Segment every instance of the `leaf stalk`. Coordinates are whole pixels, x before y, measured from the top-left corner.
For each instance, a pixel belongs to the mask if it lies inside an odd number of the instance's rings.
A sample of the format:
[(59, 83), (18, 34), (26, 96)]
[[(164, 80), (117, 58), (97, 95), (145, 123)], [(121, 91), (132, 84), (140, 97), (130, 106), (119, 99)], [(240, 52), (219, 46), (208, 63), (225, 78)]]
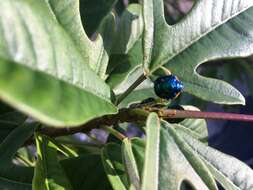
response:
[(127, 137), (123, 135), (123, 134), (116, 130), (112, 127), (105, 126), (101, 126), (101, 129), (103, 129), (117, 138), (121, 141), (123, 141), (126, 137), (127, 139)]
[(117, 100), (116, 99), (115, 105), (119, 105), (131, 92), (143, 82), (146, 78), (147, 77), (143, 74), (127, 89), (123, 94), (121, 94)]

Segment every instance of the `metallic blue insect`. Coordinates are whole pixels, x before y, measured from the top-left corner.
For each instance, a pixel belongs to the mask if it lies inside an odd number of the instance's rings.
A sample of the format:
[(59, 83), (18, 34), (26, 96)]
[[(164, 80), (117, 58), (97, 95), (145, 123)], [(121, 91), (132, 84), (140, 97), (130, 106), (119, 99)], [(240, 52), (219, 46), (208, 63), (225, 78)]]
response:
[(154, 83), (154, 90), (157, 96), (161, 98), (169, 100), (172, 99), (176, 98), (182, 91), (184, 87), (182, 82), (178, 80), (178, 79), (176, 76), (172, 75), (168, 75), (166, 76), (162, 76), (156, 79)]

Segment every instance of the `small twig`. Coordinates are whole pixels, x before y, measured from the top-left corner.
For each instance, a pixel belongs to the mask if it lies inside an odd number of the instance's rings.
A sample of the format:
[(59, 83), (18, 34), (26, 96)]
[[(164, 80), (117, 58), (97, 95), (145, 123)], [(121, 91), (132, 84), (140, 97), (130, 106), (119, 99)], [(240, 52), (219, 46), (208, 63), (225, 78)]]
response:
[(105, 126), (101, 126), (102, 130), (103, 129), (117, 138), (121, 141), (123, 141), (126, 137), (127, 139), (127, 137), (123, 135), (123, 134), (116, 130), (111, 127)]
[[(143, 110), (139, 109), (129, 109), (126, 108), (119, 110), (118, 114), (112, 115), (106, 115), (99, 118), (94, 119), (79, 127), (67, 128), (54, 128), (46, 127), (39, 129), (39, 133), (52, 137), (56, 137), (70, 135), (81, 132), (84, 133), (90, 132), (93, 128), (98, 128), (105, 125), (110, 126), (114, 125), (118, 123), (129, 122), (136, 122), (145, 121), (149, 113)], [(29, 145), (35, 142), (34, 141), (34, 140), (35, 139), (31, 138), (26, 141), (24, 145)]]
[(29, 160), (27, 160), (29, 159), (25, 157), (19, 153), (16, 153), (16, 158), (20, 160), (22, 162), (27, 166), (30, 167), (34, 167), (34, 163)]
[(121, 96), (120, 94), (120, 97), (116, 100), (115, 104), (118, 105), (128, 96), (131, 92), (143, 82), (146, 78), (147, 77), (143, 74), (127, 89)]

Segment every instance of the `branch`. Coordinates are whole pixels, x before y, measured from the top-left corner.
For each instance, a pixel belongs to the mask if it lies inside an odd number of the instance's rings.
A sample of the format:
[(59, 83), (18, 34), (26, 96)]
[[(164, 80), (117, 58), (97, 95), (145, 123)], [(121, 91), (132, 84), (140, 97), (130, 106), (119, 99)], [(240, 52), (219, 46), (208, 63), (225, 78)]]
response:
[[(133, 123), (141, 121), (146, 121), (146, 119), (149, 113), (143, 110), (139, 109), (128, 109), (124, 108), (124, 109), (119, 110), (118, 114), (112, 115), (106, 115), (99, 118), (94, 119), (81, 126), (69, 128), (70, 127), (62, 128), (54, 128), (48, 127), (40, 128), (38, 132), (45, 135), (52, 137), (57, 137), (75, 134), (76, 133), (86, 133), (91, 131), (92, 129), (101, 127), (102, 126), (111, 126), (119, 123), (130, 122), (128, 123)], [(35, 140), (31, 138), (26, 141), (24, 145), (29, 145), (33, 143), (34, 141)]]
[(122, 141), (127, 137), (125, 136), (121, 133), (113, 128), (114, 127), (101, 126), (100, 128), (104, 129), (104, 130), (113, 135), (121, 141)]
[[(111, 126), (119, 123), (128, 122), (130, 123), (145, 122), (148, 115), (152, 112), (156, 112), (160, 118), (166, 119), (179, 118), (186, 118), (205, 119), (228, 120), (236, 121), (253, 122), (253, 115), (236, 114), (232, 113), (213, 112), (209, 112), (193, 111), (186, 110), (164, 109), (153, 108), (145, 109), (137, 109), (125, 108), (120, 110), (118, 114), (112, 115), (107, 115), (93, 120), (79, 127), (71, 128), (50, 128), (48, 127), (42, 128), (38, 131), (41, 133), (51, 137), (56, 137), (70, 135), (81, 132), (86, 133), (90, 131), (95, 128), (98, 128), (102, 126)], [(33, 139), (29, 139), (25, 144), (26, 145), (33, 143)]]

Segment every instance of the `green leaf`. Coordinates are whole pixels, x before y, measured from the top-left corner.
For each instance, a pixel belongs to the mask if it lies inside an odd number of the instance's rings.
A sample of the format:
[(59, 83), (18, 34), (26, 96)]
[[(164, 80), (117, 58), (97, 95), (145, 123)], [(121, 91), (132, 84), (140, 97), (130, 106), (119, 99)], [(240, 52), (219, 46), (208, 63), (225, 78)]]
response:
[[(128, 77), (126, 78), (125, 79), (120, 85), (113, 89), (115, 94), (118, 96), (119, 95), (125, 92), (136, 80), (142, 73), (143, 75), (143, 68), (140, 66), (138, 66), (133, 72), (129, 73)], [(148, 89), (152, 90), (154, 95), (153, 86), (153, 82), (151, 80), (147, 79), (141, 83), (135, 90)], [(143, 96), (147, 97), (144, 95), (143, 95)]]
[(15, 156), (15, 158), (18, 162), (19, 163), (23, 164), (23, 166), (26, 166), (31, 167), (35, 166), (36, 159), (34, 153), (34, 151), (29, 147), (23, 147), (19, 149)]
[[(96, 64), (96, 73), (104, 80), (108, 77), (107, 70), (109, 63), (109, 57), (111, 53), (113, 46), (113, 39), (115, 38), (116, 28), (116, 24), (115, 17), (113, 13), (112, 13), (105, 17), (98, 30), (99, 34), (103, 40), (103, 42), (100, 46), (104, 47), (100, 50), (100, 61)], [(99, 38), (98, 36), (95, 42), (98, 44), (99, 42)], [(99, 50), (98, 50), (93, 53), (96, 55)]]
[(131, 92), (119, 105), (119, 107), (127, 107), (133, 103), (139, 102), (150, 97), (155, 97), (155, 94), (153, 88), (145, 88), (141, 89), (138, 89)]
[[(60, 0), (62, 1), (54, 0), (49, 0), (48, 2), (57, 19), (59, 23), (66, 31), (72, 38), (76, 45), (76, 46), (80, 51), (86, 64), (88, 63), (91, 68), (103, 79), (105, 79), (105, 74), (109, 58), (108, 53), (104, 47), (105, 46), (102, 35), (100, 34), (101, 30), (97, 36), (95, 41), (91, 41), (86, 34), (83, 28), (79, 8), (79, 0)], [(110, 34), (114, 33), (114, 29), (115, 29), (114, 25), (115, 21), (113, 16), (109, 15), (109, 22), (112, 23), (112, 27), (108, 27)], [(83, 7), (90, 7), (90, 2), (85, 1), (81, 3)], [(108, 5), (112, 6), (115, 1), (109, 1)], [(102, 21), (100, 25), (105, 25)], [(104, 40), (109, 40), (105, 38), (108, 36), (105, 36)], [(108, 17), (104, 19), (108, 21)], [(100, 14), (98, 15), (105, 16)], [(107, 11), (107, 7), (105, 10)]]
[(27, 117), (23, 114), (11, 108), (5, 104), (1, 102), (0, 103), (0, 144), (8, 135), (8, 134), (17, 127), (24, 123), (24, 122)]
[(15, 190), (20, 189), (29, 190), (33, 189), (31, 184), (33, 173), (33, 169), (28, 167), (26, 167), (18, 166), (12, 163), (12, 158), (13, 160), (14, 156), (18, 150), (33, 133), (36, 128), (37, 128), (38, 124), (34, 123), (30, 123), (32, 124), (26, 124), (22, 125), (11, 132), (8, 136), (0, 145), (0, 161), (1, 159), (0, 168), (0, 185), (1, 189)]
[[(143, 172), (141, 176), (141, 180), (143, 181), (143, 186), (148, 186), (152, 182), (152, 187), (156, 189), (165, 189), (178, 190), (186, 183), (195, 188), (196, 189), (205, 190), (209, 189), (207, 187), (201, 178), (196, 172), (203, 175), (202, 177), (211, 189), (215, 189), (215, 184), (203, 162), (193, 152), (190, 147), (186, 147), (186, 143), (182, 142), (182, 139), (176, 135), (175, 137), (176, 131), (172, 128), (168, 129), (168, 124), (162, 121), (160, 129), (160, 137), (158, 142), (160, 141), (157, 147), (155, 147), (156, 143), (152, 144), (153, 148), (149, 151), (154, 151), (154, 155), (148, 155), (152, 157), (158, 154), (158, 163), (155, 161), (158, 165), (158, 175), (157, 177), (158, 183), (153, 183), (155, 179), (155, 170), (146, 170), (144, 165), (147, 161), (146, 159), (150, 160), (145, 153), (145, 144), (142, 139), (134, 138), (131, 142), (133, 151), (138, 168), (139, 172)], [(147, 181), (144, 182), (145, 178), (144, 173), (154, 176), (151, 181), (151, 182)], [(153, 128), (157, 127), (157, 123), (149, 126), (154, 130)], [(150, 162), (150, 167), (155, 163)], [(147, 139), (148, 142), (148, 136)]]
[[(183, 144), (176, 139), (174, 134), (169, 124), (162, 122), (161, 124), (160, 139), (159, 174), (159, 189), (163, 189), (169, 186), (169, 189), (174, 190), (179, 190), (182, 184), (182, 182), (186, 182), (191, 184), (191, 186), (198, 190), (208, 189), (202, 179), (196, 172), (192, 165), (192, 161), (188, 159), (195, 159), (185, 155), (187, 151), (182, 151)], [(201, 165), (200, 165), (201, 170), (205, 171)], [(189, 151), (188, 147), (184, 147)], [(197, 162), (200, 160), (194, 160)], [(209, 177), (206, 174), (205, 177)]]
[[(91, 119), (109, 113), (115, 113), (116, 109), (109, 101), (101, 98), (86, 90), (84, 90), (57, 79), (49, 75), (36, 71), (31, 70), (27, 67), (12, 62), (0, 61), (0, 93), (4, 100), (18, 109), (27, 113), (49, 125), (60, 126), (76, 126), (86, 122)], [(29, 97), (31, 93), (33, 96)]]
[(7, 105), (1, 102), (0, 103), (0, 122), (1, 128), (4, 125), (14, 126), (18, 126), (22, 124), (23, 124), (27, 117), (23, 114), (19, 112), (14, 109), (13, 109)]
[(66, 147), (67, 146), (69, 150), (68, 153), (65, 150), (64, 152), (68, 154), (68, 155), (72, 157), (72, 156), (76, 157), (78, 155), (89, 154), (93, 154), (100, 155), (101, 153), (101, 141), (100, 144), (92, 144), (79, 138), (78, 139), (76, 135), (67, 135), (69, 136), (65, 136), (57, 137), (56, 139), (57, 143), (62, 145)]
[(252, 169), (242, 162), (237, 159), (220, 152), (212, 148), (207, 146), (185, 134), (184, 139), (192, 148), (204, 161), (212, 174), (215, 178), (225, 189), (232, 190), (248, 190), (252, 189), (253, 185), (253, 173)]
[(88, 36), (92, 36), (97, 30), (101, 24), (102, 21), (106, 15), (108, 15), (113, 8), (117, 2), (117, 0), (79, 0), (80, 8), (80, 12), (82, 20), (83, 25)]
[[(218, 190), (215, 179), (226, 189), (240, 190), (245, 189), (250, 189), (253, 183), (252, 179), (253, 172), (249, 167), (236, 159), (221, 153), (205, 145), (193, 138), (191, 134), (183, 133), (179, 133), (176, 129), (177, 125), (172, 125), (164, 121), (161, 122), (160, 133), (160, 142), (157, 147), (157, 141), (153, 140), (150, 146), (148, 146), (149, 139), (156, 139), (158, 138), (150, 138), (150, 134), (153, 137), (157, 134), (156, 128), (158, 124), (154, 121), (160, 121), (155, 119), (155, 115), (153, 115), (152, 121), (150, 115), (146, 126), (151, 128), (147, 128), (146, 149), (145, 148), (145, 144), (143, 140), (138, 138), (131, 139), (131, 147), (134, 157), (134, 161), (137, 165), (139, 173), (142, 171), (141, 180), (148, 188), (153, 185), (151, 189), (172, 189), (172, 190), (184, 188), (185, 184), (197, 190), (209, 189)], [(145, 168), (154, 166), (157, 161), (149, 161), (158, 154), (159, 174), (157, 178), (159, 182), (156, 187), (154, 172), (155, 174), (155, 168), (148, 170)], [(145, 171), (147, 175), (153, 176), (150, 184), (148, 180), (145, 180)], [(151, 145), (153, 148), (148, 150)], [(147, 152), (151, 153), (147, 156)], [(146, 154), (144, 152), (145, 149)]]
[[(152, 114), (147, 121), (147, 129), (146, 146), (142, 139), (135, 138), (131, 140), (132, 149), (139, 172), (143, 172), (141, 176), (142, 186), (143, 189), (171, 189), (173, 190), (182, 188), (186, 184), (190, 184), (190, 186), (200, 190), (207, 189), (212, 189), (217, 190), (216, 183), (204, 161), (202, 161), (199, 157), (183, 139), (179, 136), (178, 131), (174, 129), (175, 126), (163, 121), (161, 123), (161, 128), (157, 116)], [(143, 158), (145, 153), (145, 159)], [(155, 182), (157, 178), (157, 183)]]
[(133, 72), (129, 73), (128, 77), (123, 80), (120, 85), (114, 87), (113, 92), (114, 92), (116, 96), (117, 95), (124, 93), (133, 83), (139, 75), (143, 73), (143, 71), (141, 67), (140, 66), (136, 68)]
[(137, 190), (140, 189), (140, 178), (138, 169), (135, 161), (134, 154), (133, 154), (131, 141), (127, 138), (123, 140), (122, 146), (122, 150), (123, 158), (128, 175), (130, 182), (130, 184), (134, 187), (131, 187)]
[(112, 53), (108, 67), (107, 72), (109, 76), (107, 82), (113, 89), (118, 88), (121, 83), (128, 78), (131, 73), (139, 67), (142, 63), (143, 58), (142, 47), (142, 41), (143, 23), (142, 19), (141, 8), (139, 4), (130, 4), (124, 12), (120, 19), (119, 27), (117, 33), (115, 37), (113, 46)]
[(76, 157), (78, 156), (77, 152), (68, 146), (63, 144), (64, 143), (61, 143), (57, 140), (50, 138), (50, 143), (52, 143), (56, 146), (54, 146), (56, 150), (64, 155), (64, 156), (69, 157)]
[(121, 149), (120, 145), (111, 143), (105, 146), (102, 151), (102, 159), (105, 171), (110, 182), (114, 190), (126, 190), (129, 185), (128, 184), (127, 176), (126, 175), (126, 171), (123, 162), (122, 158)]
[(247, 56), (253, 53), (253, 47), (252, 24), (253, 7), (252, 9), (253, 2), (247, 0), (237, 1), (215, 0), (211, 1), (207, 0), (200, 0), (196, 2), (194, 7), (190, 13), (180, 22), (171, 26), (167, 24), (164, 18), (163, 4), (162, 0), (144, 0), (143, 10), (144, 20), (144, 56), (145, 54), (144, 66), (147, 73), (151, 74), (156, 71), (163, 65), (172, 71), (171, 72), (179, 77), (184, 83), (186, 92), (193, 94), (204, 99), (218, 103), (231, 104), (245, 104), (244, 97), (234, 88), (230, 85), (222, 81), (201, 76), (196, 72), (196, 68), (201, 64), (207, 61), (223, 58), (229, 58)]
[(15, 181), (10, 181), (4, 178), (0, 177), (0, 188), (6, 190), (4, 189), (9, 190), (20, 190), (18, 189), (22, 188), (22, 190), (32, 190), (32, 189), (30, 184), (22, 183)]
[[(199, 140), (205, 143), (208, 143), (208, 132), (206, 120), (202, 119), (184, 119), (184, 120), (177, 124), (173, 124), (178, 133), (184, 132), (183, 133), (189, 134), (194, 138)], [(193, 106), (182, 106), (185, 110), (200, 111), (199, 109)]]
[(145, 157), (143, 173), (142, 178), (142, 184), (141, 189), (144, 190), (157, 190), (159, 181), (158, 180), (158, 176), (159, 170), (158, 172), (159, 166), (159, 153), (160, 133), (160, 121), (156, 113), (151, 113), (148, 117), (147, 121), (146, 138)]
[(138, 169), (139, 173), (139, 177), (140, 175), (142, 180), (142, 178), (144, 165), (145, 147), (145, 141), (143, 139), (139, 138), (133, 138), (132, 140), (131, 138), (132, 149)]
[[(127, 107), (131, 105), (133, 103), (140, 103), (141, 101), (151, 97), (157, 97), (155, 94), (152, 81), (148, 79), (147, 79), (144, 81), (134, 90), (120, 103), (118, 107), (121, 108)], [(135, 81), (142, 73), (143, 75), (143, 71), (142, 67), (139, 67), (131, 73), (129, 75), (121, 84), (114, 89), (114, 91), (117, 96), (118, 97), (128, 89)]]
[(121, 17), (120, 16), (120, 21), (117, 33), (117, 36), (115, 36), (115, 40), (112, 52), (115, 54), (127, 54), (133, 47), (141, 38), (143, 30), (143, 26), (142, 13), (141, 6), (138, 4), (130, 4), (123, 13)]
[(1, 124), (0, 131), (0, 144), (11, 132), (12, 131), (17, 127), (12, 125), (8, 125), (4, 124), (6, 125)]
[(11, 132), (0, 145), (0, 152), (1, 164), (0, 168), (4, 167), (5, 163), (7, 168), (8, 167), (7, 165), (11, 163), (13, 158), (15, 154), (18, 150), (24, 143), (33, 133), (36, 128), (37, 128), (38, 124), (36, 123), (33, 123), (29, 124), (24, 124), (20, 126)]
[[(216, 183), (213, 177), (205, 164), (199, 157), (191, 148), (183, 139), (183, 138), (178, 135), (176, 130), (169, 123), (163, 122), (162, 124), (165, 129), (166, 126), (166, 129), (173, 138), (178, 147), (183, 154), (184, 156), (191, 165), (192, 167), (206, 185), (210, 190), (218, 190), (218, 188), (216, 185)], [(198, 186), (195, 187), (198, 189)]]
[(31, 1), (5, 0), (0, 3), (2, 10), (0, 16), (0, 94), (3, 100), (22, 111), (50, 125), (57, 126), (74, 126), (82, 124), (94, 118), (99, 116), (116, 112), (116, 108), (110, 103), (110, 97), (111, 93), (110, 89), (89, 67), (86, 60), (81, 53), (73, 40), (69, 34), (56, 19), (47, 3), (43, 0), (39, 0), (35, 2)]
[(105, 173), (100, 155), (86, 154), (78, 157), (66, 159), (60, 162), (65, 171), (66, 174), (71, 183), (72, 186), (74, 190), (108, 190), (112, 189), (110, 184)]
[(109, 73), (108, 74), (107, 82), (114, 91), (118, 92), (117, 91), (117, 89), (121, 87), (126, 80), (139, 68), (142, 62), (143, 54), (142, 55), (141, 45), (141, 41), (139, 40), (128, 53), (129, 54), (115, 54), (110, 57), (110, 59), (109, 66), (113, 67), (113, 71)]
[(36, 137), (36, 143), (38, 158), (36, 164), (33, 181), (33, 189), (36, 190), (55, 190), (53, 189), (62, 190), (72, 190), (71, 184), (70, 183), (57, 157), (57, 146), (50, 141), (46, 136), (37, 134)]

